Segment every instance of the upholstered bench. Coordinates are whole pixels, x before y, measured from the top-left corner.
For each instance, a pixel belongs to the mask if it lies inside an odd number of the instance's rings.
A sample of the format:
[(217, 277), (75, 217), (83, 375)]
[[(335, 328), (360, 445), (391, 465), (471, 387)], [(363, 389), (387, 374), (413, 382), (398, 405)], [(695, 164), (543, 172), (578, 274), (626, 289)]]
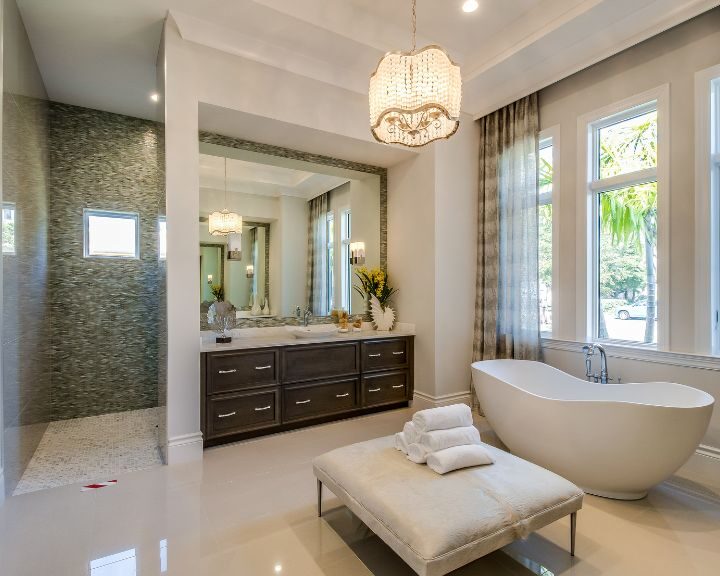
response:
[(390, 436), (348, 446), (321, 455), (312, 462), (318, 482), (318, 514), (322, 516), (322, 486), (326, 486), (359, 518), (421, 576), (438, 576), (446, 574), (569, 514), (571, 518), (571, 552), (574, 556), (576, 513), (582, 506), (583, 492), (573, 484), (553, 473), (501, 450), (487, 446), (495, 461), (492, 465), (463, 469), (440, 476), (424, 465), (414, 464), (394, 448), (394, 438)]

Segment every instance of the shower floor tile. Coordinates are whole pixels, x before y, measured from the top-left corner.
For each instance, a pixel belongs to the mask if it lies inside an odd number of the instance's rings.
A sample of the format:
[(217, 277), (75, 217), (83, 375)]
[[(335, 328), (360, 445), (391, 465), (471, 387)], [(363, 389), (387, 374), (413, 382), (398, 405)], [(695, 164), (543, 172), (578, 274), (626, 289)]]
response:
[(148, 468), (163, 464), (158, 446), (157, 427), (159, 419), (159, 408), (147, 409), (53, 422), (49, 424), (38, 447), (13, 493), (15, 495), (77, 483), (105, 481), (124, 473)]

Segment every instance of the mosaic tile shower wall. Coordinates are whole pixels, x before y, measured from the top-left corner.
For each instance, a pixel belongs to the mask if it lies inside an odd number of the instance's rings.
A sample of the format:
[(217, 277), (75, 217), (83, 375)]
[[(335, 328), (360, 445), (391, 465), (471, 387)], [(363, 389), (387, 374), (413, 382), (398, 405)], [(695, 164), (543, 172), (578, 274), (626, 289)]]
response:
[[(154, 407), (158, 405), (158, 367), (159, 283), (158, 238), (159, 185), (157, 124), (146, 120), (61, 104), (50, 103), (50, 226), (53, 231), (50, 240), (50, 282), (52, 329), (52, 419), (57, 420)], [(83, 212), (85, 208), (139, 213), (140, 229), (140, 259), (85, 258), (83, 248)]]
[(48, 148), (48, 103), (43, 100), (5, 92), (2, 99), (3, 111), (2, 173), (4, 225), (2, 262), (3, 302), (2, 363), (6, 490), (11, 493), (33, 454), (51, 418), (51, 385), (50, 354), (45, 352), (51, 337), (51, 323), (49, 319), (48, 272), (48, 189), (49, 171)]

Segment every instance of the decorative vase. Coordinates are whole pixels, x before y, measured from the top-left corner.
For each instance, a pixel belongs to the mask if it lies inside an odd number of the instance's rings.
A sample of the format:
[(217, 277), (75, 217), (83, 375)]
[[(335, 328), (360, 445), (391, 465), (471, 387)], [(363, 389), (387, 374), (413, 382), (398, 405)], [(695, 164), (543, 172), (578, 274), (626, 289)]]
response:
[(270, 315), (269, 298), (265, 298), (265, 302), (264, 307), (262, 310), (262, 314), (265, 315)]
[(259, 316), (262, 312), (262, 310), (259, 303), (259, 299), (255, 296), (254, 301), (251, 310), (251, 314), (254, 316)]
[(370, 302), (372, 319), (378, 331), (388, 331), (392, 329), (395, 319), (395, 313), (393, 309), (389, 307), (383, 308), (378, 299), (373, 295), (371, 295)]

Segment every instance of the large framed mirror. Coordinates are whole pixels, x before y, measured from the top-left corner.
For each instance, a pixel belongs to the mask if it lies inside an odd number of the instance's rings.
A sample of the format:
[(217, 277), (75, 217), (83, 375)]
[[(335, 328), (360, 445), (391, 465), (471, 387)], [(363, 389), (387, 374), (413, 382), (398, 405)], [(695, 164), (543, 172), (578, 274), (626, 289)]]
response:
[[(366, 302), (353, 288), (355, 267), (386, 268), (387, 210), (387, 173), (385, 169), (209, 133), (200, 132), (200, 223), (201, 254), (212, 245), (223, 245), (222, 277), (223, 297), (236, 307), (238, 327), (271, 326), (295, 323), (297, 307), (310, 309), (313, 322), (327, 322), (332, 310), (347, 310), (351, 316), (366, 315)], [(207, 219), (210, 213), (225, 209), (243, 218), (242, 235), (210, 236)], [(201, 268), (201, 329), (207, 329), (206, 311), (216, 295), (206, 289), (212, 256), (204, 256), (208, 266)]]

